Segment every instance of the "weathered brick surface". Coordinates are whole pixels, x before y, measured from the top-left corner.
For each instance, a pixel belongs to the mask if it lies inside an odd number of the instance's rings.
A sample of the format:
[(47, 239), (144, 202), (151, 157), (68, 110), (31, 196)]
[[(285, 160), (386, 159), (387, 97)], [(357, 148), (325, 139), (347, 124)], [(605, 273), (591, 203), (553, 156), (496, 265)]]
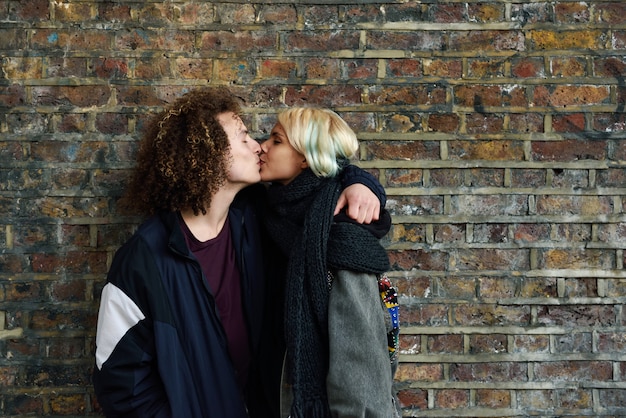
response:
[(227, 85), (246, 101), (246, 122), (257, 137), (267, 136), (281, 107), (314, 104), (334, 108), (352, 125), (361, 140), (360, 163), (385, 185), (394, 224), (384, 242), (391, 260), (390, 276), (398, 286), (402, 305), (401, 364), (395, 377), (405, 416), (440, 417), (469, 416), (626, 416), (626, 251), (626, 111), (626, 3), (620, 0), (361, 1), (304, 0), (299, 2), (254, 0), (198, 1), (0, 0), (0, 416), (101, 416), (101, 411), (89, 382), (99, 295), (114, 251), (130, 236), (139, 220), (122, 217), (116, 207), (146, 119), (163, 105), (196, 86)]

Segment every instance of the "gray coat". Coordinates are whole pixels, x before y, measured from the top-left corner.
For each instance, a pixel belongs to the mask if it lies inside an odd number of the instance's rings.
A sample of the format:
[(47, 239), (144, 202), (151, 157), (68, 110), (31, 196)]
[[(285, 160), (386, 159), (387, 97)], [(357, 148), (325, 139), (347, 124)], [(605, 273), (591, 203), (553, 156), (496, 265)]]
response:
[[(332, 286), (329, 299), (329, 351), (330, 365), (326, 381), (329, 404), (333, 417), (370, 418), (392, 418), (400, 416), (393, 386), (393, 377), (397, 365), (390, 362), (386, 336), (391, 327), (388, 313), (379, 293), (377, 275), (341, 270), (333, 273)], [(283, 385), (281, 393), (281, 417), (288, 417), (291, 403), (291, 392), (283, 369)]]

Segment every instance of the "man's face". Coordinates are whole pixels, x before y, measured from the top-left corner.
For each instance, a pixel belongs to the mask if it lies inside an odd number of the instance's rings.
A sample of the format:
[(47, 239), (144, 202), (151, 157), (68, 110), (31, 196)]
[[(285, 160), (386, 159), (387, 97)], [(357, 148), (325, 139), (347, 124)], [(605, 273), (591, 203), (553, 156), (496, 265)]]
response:
[(248, 131), (240, 117), (232, 112), (226, 112), (218, 115), (217, 119), (226, 133), (229, 140), (230, 148), (230, 163), (227, 175), (228, 182), (245, 186), (259, 182), (261, 178), (259, 173), (260, 167), (259, 154), (261, 151), (260, 144), (249, 136)]

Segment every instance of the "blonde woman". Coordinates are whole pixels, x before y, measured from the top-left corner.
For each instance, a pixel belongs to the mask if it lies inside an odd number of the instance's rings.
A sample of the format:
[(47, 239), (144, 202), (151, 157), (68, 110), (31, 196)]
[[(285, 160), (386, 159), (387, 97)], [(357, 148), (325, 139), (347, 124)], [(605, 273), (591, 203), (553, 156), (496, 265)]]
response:
[(378, 277), (389, 268), (388, 256), (378, 240), (390, 229), (390, 217), (384, 210), (378, 221), (368, 225), (357, 225), (342, 214), (335, 216), (334, 209), (340, 193), (339, 176), (359, 148), (356, 135), (337, 114), (327, 109), (309, 108), (292, 108), (280, 114), (268, 140), (261, 144), (261, 179), (272, 183), (269, 189), (269, 210), (265, 220), (270, 235), (288, 262), (284, 272), (286, 356), (282, 399), (285, 409), (281, 416), (302, 417), (374, 417), (387, 418), (398, 416), (392, 385), (396, 359), (391, 359), (387, 338), (389, 313), (383, 303), (379, 292)]

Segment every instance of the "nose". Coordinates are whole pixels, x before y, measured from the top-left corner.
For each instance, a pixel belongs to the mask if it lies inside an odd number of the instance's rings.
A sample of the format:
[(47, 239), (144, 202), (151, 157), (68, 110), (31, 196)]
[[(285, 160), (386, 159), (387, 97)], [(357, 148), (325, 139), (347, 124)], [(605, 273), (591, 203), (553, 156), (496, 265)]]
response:
[(262, 151), (260, 144), (255, 140), (251, 138), (248, 141), (249, 144), (251, 144), (252, 151), (257, 154), (260, 154)]

